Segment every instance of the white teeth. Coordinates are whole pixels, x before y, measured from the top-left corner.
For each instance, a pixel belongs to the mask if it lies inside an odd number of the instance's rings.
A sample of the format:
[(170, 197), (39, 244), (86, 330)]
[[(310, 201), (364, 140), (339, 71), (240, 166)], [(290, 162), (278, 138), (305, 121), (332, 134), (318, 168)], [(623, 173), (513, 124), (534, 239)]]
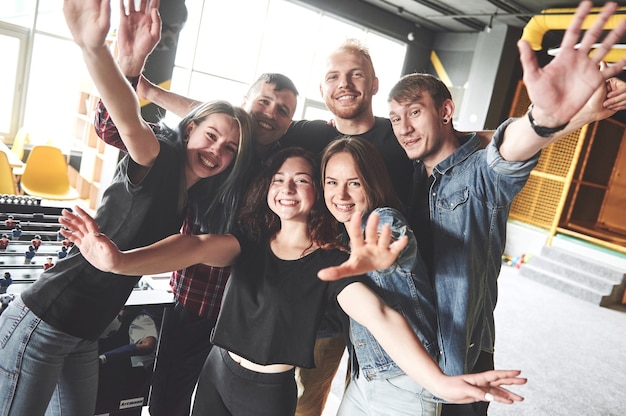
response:
[(282, 200), (278, 201), (283, 205), (294, 206), (297, 204), (297, 201), (289, 200)]
[(354, 207), (354, 204), (345, 205), (335, 204), (336, 207), (341, 210), (348, 210)]
[(212, 169), (216, 167), (216, 164), (215, 164), (204, 157), (202, 156), (200, 156), (200, 159), (203, 164)]
[(265, 129), (271, 130), (272, 128), (272, 126), (268, 123), (261, 121), (258, 122), (261, 127)]
[(356, 96), (343, 96), (338, 98), (339, 101), (352, 100), (356, 98)]

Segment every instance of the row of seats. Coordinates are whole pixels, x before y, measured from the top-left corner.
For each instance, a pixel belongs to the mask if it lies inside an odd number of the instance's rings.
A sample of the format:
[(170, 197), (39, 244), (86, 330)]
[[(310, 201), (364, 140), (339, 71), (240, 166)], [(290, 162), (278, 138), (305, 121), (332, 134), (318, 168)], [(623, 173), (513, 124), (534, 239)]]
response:
[[(53, 200), (70, 200), (79, 198), (79, 194), (70, 184), (66, 157), (58, 147), (44, 145), (36, 145), (31, 149), (23, 170), (18, 172), (12, 169), (5, 154), (0, 151), (0, 194), (18, 194), (17, 183), (23, 193), (39, 198)], [(23, 160), (25, 142), (29, 139), (24, 129), (20, 129), (14, 140), (11, 151)]]

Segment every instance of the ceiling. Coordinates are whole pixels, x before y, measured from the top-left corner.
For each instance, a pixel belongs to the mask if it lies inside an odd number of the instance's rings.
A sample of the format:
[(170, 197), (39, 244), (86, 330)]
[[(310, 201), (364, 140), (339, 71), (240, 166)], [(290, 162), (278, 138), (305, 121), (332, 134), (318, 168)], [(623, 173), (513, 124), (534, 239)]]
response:
[(575, 8), (579, 4), (579, 0), (361, 0), (387, 11), (396, 14), (413, 23), (418, 27), (433, 31), (450, 32), (479, 32), (485, 30), (489, 25), (500, 24), (523, 28), (531, 17), (548, 8)]

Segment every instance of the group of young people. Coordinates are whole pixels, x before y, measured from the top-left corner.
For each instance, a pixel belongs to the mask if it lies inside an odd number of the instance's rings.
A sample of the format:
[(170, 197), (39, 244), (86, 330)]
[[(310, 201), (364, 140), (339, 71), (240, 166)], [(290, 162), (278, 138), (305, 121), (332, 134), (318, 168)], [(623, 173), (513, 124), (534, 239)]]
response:
[[(120, 53), (117, 65), (104, 41), (110, 26), (110, 0), (65, 0), (63, 13), (105, 106), (100, 111), (100, 136), (127, 151), (94, 219), (79, 208), (63, 215), (64, 235), (77, 245), (66, 258), (45, 273), (0, 315), (0, 415), (93, 415), (97, 383), (97, 338), (121, 308), (140, 275), (174, 270), (176, 311), (189, 336), (176, 348), (199, 351), (192, 357), (199, 370), (188, 375), (183, 388), (154, 384), (150, 414), (188, 414), (192, 388), (198, 383), (192, 414), (273, 415), (316, 414), (297, 399), (295, 369), (326, 368), (322, 375), (304, 376), (304, 390), (328, 394), (328, 374), (336, 372), (336, 360), (325, 354), (320, 329), (330, 315), (339, 319), (350, 353), (353, 372), (338, 414), (438, 414), (440, 402), (473, 404), (443, 406), (443, 414), (485, 414), (489, 400), (511, 403), (522, 398), (500, 386), (525, 383), (517, 371), (493, 371), (494, 313), (508, 207), (537, 162), (540, 149), (586, 123), (607, 117), (623, 107), (623, 84), (614, 78), (625, 62), (600, 71), (600, 60), (626, 30), (622, 23), (605, 37), (597, 54), (587, 54), (616, 6), (609, 2), (576, 48), (582, 22), (592, 5), (583, 1), (564, 37), (560, 54), (540, 69), (528, 44), (519, 42), (524, 78), (533, 106), (525, 117), (504, 122), (486, 146), (479, 135), (458, 133), (453, 127), (454, 104), (445, 85), (426, 74), (407, 74), (390, 90), (390, 120), (372, 116), (371, 97), (379, 90), (371, 60), (363, 46), (347, 42), (330, 56), (321, 89), (325, 103), (335, 116), (333, 127), (326, 122), (292, 122), (298, 91), (286, 77), (270, 73), (252, 86), (241, 108), (219, 101), (202, 104), (161, 91), (139, 75), (146, 58), (160, 37), (158, 2), (145, 0), (123, 12), (119, 31)], [(189, 111), (174, 130), (142, 121), (133, 85), (143, 97), (161, 98)], [(190, 288), (221, 273), (221, 287), (196, 291)], [(344, 335), (333, 333), (331, 349), (344, 353)], [(165, 371), (177, 372), (174, 353)], [(165, 411), (171, 398), (178, 409)]]

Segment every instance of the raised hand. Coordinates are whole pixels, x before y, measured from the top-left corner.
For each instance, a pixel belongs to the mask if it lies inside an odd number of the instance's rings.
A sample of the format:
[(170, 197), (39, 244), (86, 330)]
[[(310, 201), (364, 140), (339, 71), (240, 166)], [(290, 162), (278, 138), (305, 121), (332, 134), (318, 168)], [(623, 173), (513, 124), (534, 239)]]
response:
[(103, 271), (111, 271), (114, 265), (118, 263), (121, 254), (114, 242), (100, 232), (100, 230), (94, 219), (84, 210), (77, 206), (74, 212), (64, 209), (58, 221), (67, 229), (61, 229), (61, 234), (79, 247), (82, 255), (87, 260), (94, 266)]
[(117, 39), (118, 53), (118, 61), (121, 68), (125, 75), (130, 76), (134, 76), (139, 75), (142, 71), (147, 57), (157, 45), (160, 40), (162, 22), (158, 10), (160, 0), (141, 0), (138, 10), (134, 1), (129, 2), (128, 11), (125, 11), (124, 0), (120, 0), (120, 22)]
[(408, 237), (404, 236), (394, 242), (391, 236), (391, 228), (386, 223), (379, 234), (378, 230), (379, 216), (375, 213), (371, 213), (368, 219), (364, 237), (361, 228), (361, 216), (356, 214), (352, 216), (346, 227), (350, 240), (350, 256), (347, 261), (338, 266), (326, 268), (319, 271), (318, 277), (323, 280), (336, 280), (345, 277), (366, 273), (373, 270), (379, 270), (391, 267), (408, 243)]
[(601, 72), (599, 63), (626, 31), (626, 21), (622, 20), (603, 40), (601, 44), (593, 54), (589, 55), (593, 45), (601, 36), (606, 23), (618, 6), (612, 2), (606, 3), (591, 28), (586, 31), (579, 46), (576, 47), (580, 34), (582, 25), (592, 6), (591, 1), (583, 1), (579, 6), (570, 25), (565, 33), (559, 54), (544, 68), (539, 67), (534, 53), (527, 41), (519, 40), (520, 58), (524, 72), (524, 81), (530, 98), (534, 105), (532, 114), (539, 125), (547, 127), (555, 127), (568, 122), (581, 109), (604, 82), (619, 72), (626, 62), (625, 58)]
[(64, 0), (63, 12), (68, 26), (76, 44), (83, 48), (91, 49), (103, 46), (110, 27), (110, 0)]

